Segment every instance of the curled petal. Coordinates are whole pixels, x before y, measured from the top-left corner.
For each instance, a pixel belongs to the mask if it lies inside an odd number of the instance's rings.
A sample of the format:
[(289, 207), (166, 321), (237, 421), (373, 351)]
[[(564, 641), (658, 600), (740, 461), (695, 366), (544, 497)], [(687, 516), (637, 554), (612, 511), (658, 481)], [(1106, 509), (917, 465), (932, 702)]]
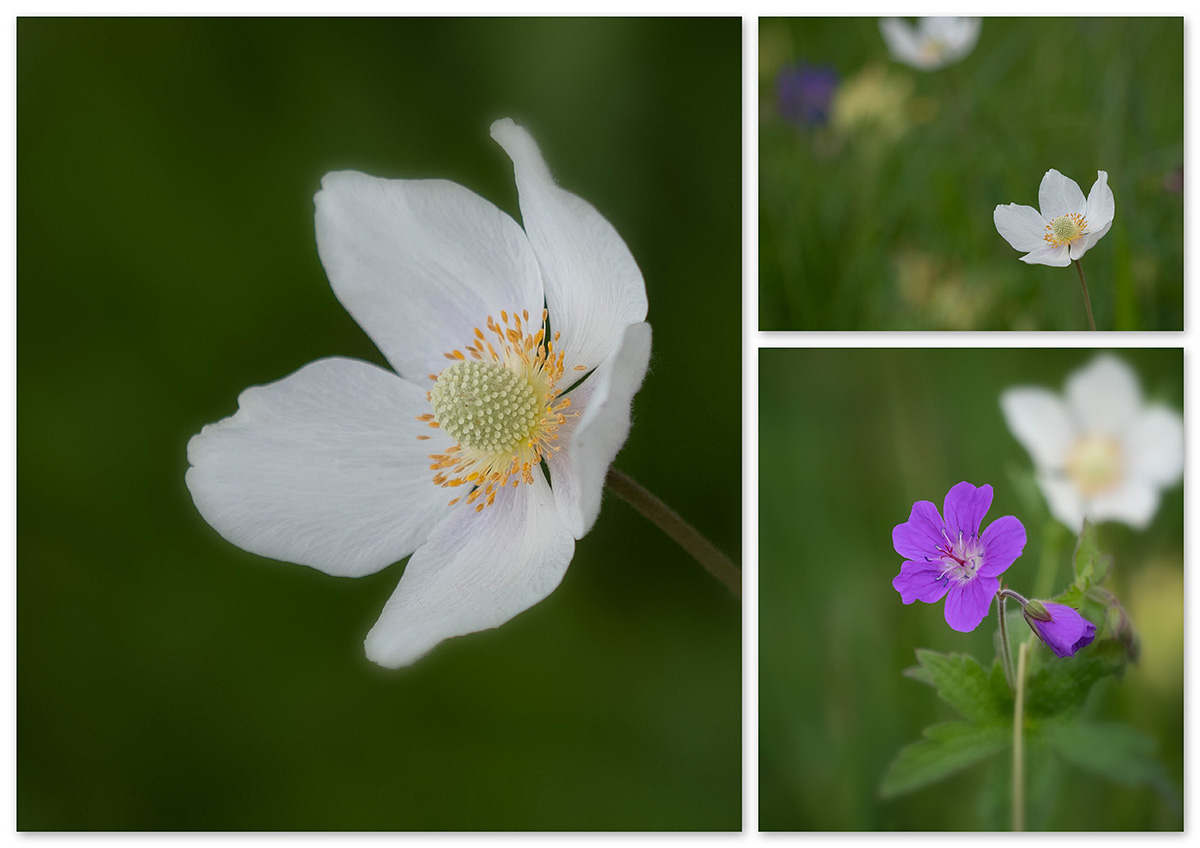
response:
[(1085, 207), (1085, 216), (1087, 220), (1089, 232), (1097, 234), (1096, 239), (1103, 235), (1111, 225), (1115, 214), (1115, 204), (1113, 193), (1108, 185), (1108, 174), (1104, 171), (1098, 171), (1098, 176), (1089, 193)]
[(946, 595), (945, 610), (945, 619), (951, 628), (960, 632), (974, 631), (988, 614), (992, 600), (999, 588), (999, 580), (995, 577), (990, 577), (977, 574), (974, 578), (952, 585)]
[(984, 558), (979, 570), (979, 574), (994, 577), (1004, 572), (1021, 554), (1026, 543), (1026, 532), (1022, 523), (1013, 516), (1004, 516), (992, 523), (984, 532), (981, 538), (984, 551)]
[(545, 280), (545, 294), (554, 331), (561, 331), (566, 370), (569, 374), (577, 364), (593, 369), (617, 350), (626, 326), (645, 320), (647, 305), (644, 281), (631, 252), (611, 224), (589, 203), (557, 186), (531, 134), (508, 118), (493, 123), (490, 134), (513, 160), (523, 223)]
[(581, 411), (581, 418), (569, 420), (559, 433), (564, 448), (545, 457), (550, 468), (554, 496), (564, 520), (575, 538), (580, 538), (590, 530), (598, 515), (607, 471), (628, 436), (632, 401), (645, 376), (649, 361), (651, 345), (651, 331), (649, 323), (641, 322), (626, 329), (623, 342), (616, 354), (598, 367), (583, 384), (568, 395), (573, 401), (572, 408)]
[(917, 600), (932, 604), (941, 599), (947, 592), (950, 580), (945, 574), (945, 568), (941, 561), (932, 563), (923, 561), (904, 561), (900, 572), (893, 580), (893, 587), (901, 594), (903, 603), (910, 604)]
[(446, 638), (497, 627), (545, 598), (558, 586), (573, 554), (574, 542), (559, 518), (549, 487), (539, 473), (532, 484), (502, 490), (494, 505), (478, 512), (465, 503), (454, 509), (410, 559), (403, 577), (365, 641), (366, 654), (371, 661), (391, 669), (410, 664)]
[(1041, 214), (1048, 222), (1068, 213), (1085, 214), (1086, 200), (1078, 184), (1054, 169), (1050, 169), (1044, 176), (1039, 188), (1039, 205)]
[(943, 521), (935, 506), (930, 501), (918, 501), (913, 506), (908, 521), (893, 528), (893, 541), (896, 552), (907, 559), (922, 560), (941, 557), (939, 547), (945, 543)]

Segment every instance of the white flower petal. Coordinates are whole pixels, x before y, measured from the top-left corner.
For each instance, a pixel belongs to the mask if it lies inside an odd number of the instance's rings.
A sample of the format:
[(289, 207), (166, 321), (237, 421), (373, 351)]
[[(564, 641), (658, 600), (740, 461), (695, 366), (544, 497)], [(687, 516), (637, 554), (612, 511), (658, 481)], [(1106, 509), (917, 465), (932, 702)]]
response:
[(645, 320), (647, 305), (644, 280), (629, 250), (614, 228), (588, 203), (556, 185), (531, 135), (507, 118), (493, 123), (491, 133), (513, 161), (524, 226), (542, 271), (552, 330), (563, 334), (559, 347), (565, 354), (565, 367), (569, 374), (577, 364), (593, 369), (616, 349), (626, 326)]
[(1065, 395), (1080, 432), (1096, 435), (1118, 436), (1135, 421), (1141, 407), (1141, 393), (1135, 373), (1124, 361), (1106, 353), (1094, 358), (1088, 365), (1070, 375), (1065, 384)]
[(1016, 387), (1005, 391), (1001, 394), (1000, 403), (1007, 425), (1014, 436), (1029, 453), (1038, 469), (1062, 469), (1076, 440), (1076, 436), (1068, 410), (1060, 397), (1055, 393), (1037, 387)]
[(918, 69), (927, 70), (937, 65), (929, 53), (922, 49), (922, 42), (915, 28), (907, 22), (894, 17), (880, 19), (879, 24), (881, 34), (893, 58)]
[(627, 327), (620, 347), (614, 356), (600, 365), (580, 387), (569, 395), (583, 413), (572, 428), (564, 433), (563, 449), (547, 457), (556, 501), (565, 522), (574, 538), (580, 538), (590, 530), (598, 515), (607, 470), (628, 436), (632, 398), (641, 385), (648, 366), (651, 346), (651, 326), (643, 322)]
[(1089, 232), (1097, 234), (1095, 240), (1099, 239), (1112, 223), (1115, 213), (1115, 203), (1113, 194), (1107, 182), (1108, 178), (1107, 171), (1098, 171), (1098, 178), (1091, 188), (1086, 202), (1084, 214), (1087, 220)]
[(998, 205), (994, 211), (994, 223), (1000, 235), (1014, 248), (1021, 251), (1037, 251), (1047, 246), (1044, 237), (1046, 230), (1046, 222), (1038, 211), (1028, 206), (1012, 203), (1005, 205)]
[(1019, 258), (1028, 264), (1039, 264), (1057, 267), (1065, 267), (1070, 265), (1069, 247), (1065, 245), (1054, 247), (1048, 245)]
[(1164, 406), (1156, 405), (1143, 409), (1123, 438), (1129, 475), (1164, 487), (1174, 485), (1182, 476), (1184, 464), (1184, 435), (1182, 418), (1177, 412)]
[[(186, 482), (201, 516), (228, 541), (255, 554), (310, 566), (339, 577), (368, 575), (410, 554), (447, 513), (450, 496), (432, 483), (428, 455), (450, 446), (444, 437), (414, 418), (428, 408), (424, 390), (377, 366), (351, 359), (333, 358), (315, 361), (280, 381), (242, 392), (237, 414), (206, 427), (189, 441)], [(417, 435), (433, 435), (430, 441), (418, 441)]]
[(396, 668), (413, 662), (444, 639), (499, 626), (548, 596), (559, 584), (573, 555), (574, 541), (559, 517), (549, 488), (541, 474), (535, 472), (534, 483), (502, 490), (494, 505), (479, 512), (465, 503), (457, 507), (410, 559), (400, 582), (365, 641), (367, 657), (382, 666)]
[(960, 60), (971, 52), (977, 42), (982, 24), (981, 18), (975, 17), (935, 16), (923, 18), (920, 23), (920, 27), (925, 36), (943, 45), (939, 64), (943, 65)]
[(1085, 511), (1088, 518), (1097, 523), (1105, 521), (1119, 521), (1137, 529), (1143, 529), (1148, 526), (1158, 507), (1160, 499), (1157, 488), (1147, 482), (1128, 478), (1118, 489), (1095, 496), (1085, 506)]
[(418, 381), (445, 368), (444, 354), (472, 342), (474, 328), (483, 328), (489, 315), (500, 321), (500, 310), (542, 315), (543, 295), (536, 258), (520, 226), (493, 204), (457, 184), (441, 180), (385, 180), (350, 171), (327, 173), (315, 198), (317, 249), (336, 296), (401, 375)]
[(1042, 216), (1048, 221), (1069, 213), (1076, 213), (1081, 215), (1085, 213), (1086, 201), (1081, 189), (1076, 182), (1066, 177), (1056, 170), (1051, 169), (1044, 176), (1039, 188), (1039, 205)]
[(1081, 532), (1084, 516), (1084, 505), (1082, 496), (1074, 482), (1067, 477), (1056, 474), (1039, 474), (1037, 479), (1052, 516), (1076, 533)]

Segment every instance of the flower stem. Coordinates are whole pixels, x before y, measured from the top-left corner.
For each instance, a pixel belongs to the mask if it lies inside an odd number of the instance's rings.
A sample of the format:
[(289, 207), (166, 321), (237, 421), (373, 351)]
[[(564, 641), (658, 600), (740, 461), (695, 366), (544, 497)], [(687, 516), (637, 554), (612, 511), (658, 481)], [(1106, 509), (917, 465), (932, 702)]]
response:
[(1005, 674), (1010, 690), (1014, 685), (1014, 674), (1012, 664), (1011, 652), (1008, 638), (1006, 618), (1006, 603), (1007, 593), (1002, 589), (998, 594), (999, 601), (997, 608), (998, 609), (1001, 651)]
[(1023, 748), (1024, 700), (1025, 678), (1029, 641), (1021, 642), (1018, 651), (1016, 690), (1014, 705), (1013, 753), (1012, 788), (1012, 830), (1016, 832), (1025, 831), (1024, 767)]
[(1088, 290), (1082, 269), (1081, 263), (1077, 258), (1074, 262), (1079, 275), (1086, 310), (1090, 328), (1093, 332), (1097, 329), (1094, 319)]
[(726, 555), (685, 521), (673, 510), (626, 474), (614, 468), (610, 468), (605, 483), (610, 489), (656, 525), (722, 583), (736, 598), (741, 599), (741, 572)]

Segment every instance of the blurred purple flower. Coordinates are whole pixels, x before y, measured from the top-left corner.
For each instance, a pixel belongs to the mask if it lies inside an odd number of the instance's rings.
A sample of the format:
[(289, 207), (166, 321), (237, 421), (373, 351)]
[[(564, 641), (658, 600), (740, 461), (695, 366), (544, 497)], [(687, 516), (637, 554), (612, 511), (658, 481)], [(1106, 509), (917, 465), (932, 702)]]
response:
[(1069, 657), (1092, 642), (1095, 636), (1096, 626), (1071, 607), (1055, 603), (1031, 601), (1023, 609), (1025, 619), (1036, 635), (1059, 657)]
[(973, 631), (988, 614), (992, 600), (999, 588), (999, 577), (1021, 554), (1026, 542), (1026, 532), (1020, 521), (1012, 516), (1001, 517), (980, 534), (981, 523), (992, 501), (993, 491), (990, 485), (978, 487), (962, 481), (950, 490), (944, 500), (944, 520), (933, 503), (924, 500), (914, 503), (908, 522), (896, 526), (893, 531), (894, 549), (906, 559), (892, 583), (906, 605), (918, 600), (932, 604), (946, 596), (945, 617), (950, 627), (961, 632)]
[(832, 99), (839, 81), (838, 74), (831, 66), (814, 66), (800, 63), (783, 67), (779, 72), (776, 80), (779, 109), (782, 116), (790, 122), (800, 127), (819, 126), (827, 123)]

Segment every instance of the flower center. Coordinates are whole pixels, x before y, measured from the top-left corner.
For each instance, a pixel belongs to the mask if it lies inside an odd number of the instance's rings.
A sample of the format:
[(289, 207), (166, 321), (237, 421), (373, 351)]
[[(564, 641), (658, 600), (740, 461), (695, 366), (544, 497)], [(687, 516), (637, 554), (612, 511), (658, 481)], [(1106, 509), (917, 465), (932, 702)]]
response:
[(1073, 243), (1086, 233), (1087, 221), (1085, 217), (1077, 213), (1068, 213), (1052, 220), (1046, 226), (1043, 238), (1050, 246), (1057, 247)]
[[(557, 451), (558, 428), (565, 422), (570, 399), (559, 399), (560, 390), (555, 387), (563, 372), (563, 353), (555, 349), (559, 334), (548, 340), (544, 326), (549, 314), (543, 309), (540, 326), (531, 334), (528, 312), (510, 314), (502, 310), (500, 322), (489, 316), (486, 323), (487, 333), (476, 327), (470, 344), (443, 355), (453, 362), (437, 375), (428, 376), (435, 383), (427, 395), (433, 411), (417, 417), (431, 427), (442, 430), (457, 442), (443, 453), (430, 455), (434, 484), (444, 487), (472, 486), (465, 498), (478, 511), (493, 504), (498, 491), (508, 485), (532, 484), (534, 469), (550, 451)], [(448, 503), (453, 505), (463, 498), (456, 497)]]
[(1066, 464), (1066, 471), (1074, 481), (1082, 494), (1089, 497), (1111, 490), (1118, 485), (1123, 475), (1123, 457), (1120, 444), (1110, 437), (1090, 435), (1081, 437), (1069, 454)]
[(967, 582), (973, 578), (982, 562), (983, 550), (976, 537), (965, 538), (960, 534), (957, 540), (951, 540), (943, 529), (942, 533), (944, 543), (940, 548), (943, 567), (942, 578), (951, 577), (960, 582)]
[(528, 440), (540, 416), (538, 392), (526, 375), (496, 362), (466, 361), (450, 365), (439, 375), (429, 395), (435, 417), (442, 429), (465, 448), (492, 453), (512, 452), (520, 443)]

